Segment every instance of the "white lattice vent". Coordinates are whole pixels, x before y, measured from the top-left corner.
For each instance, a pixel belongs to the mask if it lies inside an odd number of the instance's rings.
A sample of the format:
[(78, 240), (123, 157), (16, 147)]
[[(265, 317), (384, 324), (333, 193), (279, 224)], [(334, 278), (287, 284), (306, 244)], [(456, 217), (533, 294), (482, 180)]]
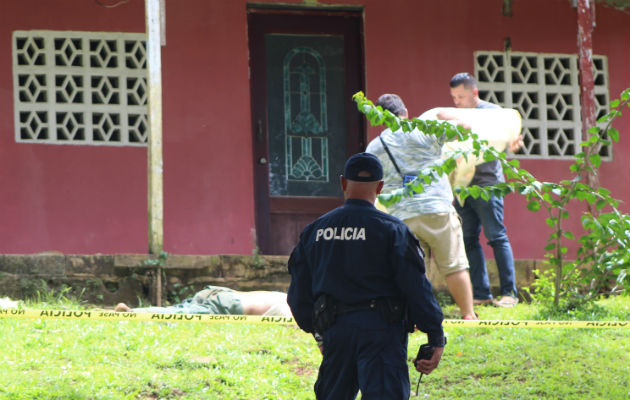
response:
[[(581, 131), (580, 92), (578, 77), (577, 56), (568, 54), (549, 54), (518, 52), (505, 52), (479, 51), (474, 53), (475, 61), (475, 73), (479, 86), (480, 97), (484, 100), (519, 110), (523, 118), (524, 147), (515, 155), (520, 158), (549, 158), (562, 159), (571, 158), (582, 149), (578, 146), (582, 141)], [(603, 56), (593, 56), (597, 119), (609, 111), (608, 78), (607, 58)], [(610, 147), (603, 147), (599, 153), (605, 160), (610, 160), (612, 155)]]
[(141, 146), (146, 145), (149, 127), (147, 118), (146, 37), (142, 34), (120, 33), (57, 31), (13, 31), (13, 73), (16, 141), (32, 143)]

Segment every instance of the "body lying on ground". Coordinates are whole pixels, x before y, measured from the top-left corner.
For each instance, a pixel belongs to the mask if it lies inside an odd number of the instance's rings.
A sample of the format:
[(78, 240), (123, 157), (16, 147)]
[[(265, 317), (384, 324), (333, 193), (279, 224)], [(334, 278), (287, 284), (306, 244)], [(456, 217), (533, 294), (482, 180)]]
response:
[(120, 303), (115, 307), (115, 311), (120, 312), (172, 313), (201, 314), (259, 315), (272, 316), (293, 316), (287, 303), (287, 297), (286, 293), (274, 291), (240, 291), (218, 286), (207, 286), (192, 297), (185, 300), (181, 303), (175, 305), (163, 307), (153, 307), (131, 308), (124, 303)]

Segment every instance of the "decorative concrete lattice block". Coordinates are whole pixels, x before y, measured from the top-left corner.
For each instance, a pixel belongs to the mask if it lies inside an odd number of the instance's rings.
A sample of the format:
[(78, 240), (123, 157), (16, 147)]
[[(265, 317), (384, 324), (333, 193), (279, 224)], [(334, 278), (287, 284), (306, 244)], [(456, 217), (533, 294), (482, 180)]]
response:
[[(569, 159), (581, 151), (582, 134), (578, 61), (577, 56), (568, 54), (547, 54), (520, 52), (510, 52), (479, 51), (474, 53), (475, 63), (475, 74), (478, 81), (480, 97), (484, 100), (518, 110), (523, 118), (523, 128), (524, 146), (516, 156), (520, 158)], [(609, 100), (607, 58), (603, 56), (593, 56), (595, 89), (596, 111), (597, 119), (607, 113)], [(611, 160), (611, 150), (609, 146), (601, 149), (600, 154), (604, 160)]]
[(13, 31), (13, 67), (15, 126), (15, 138), (17, 142), (36, 143), (129, 146), (146, 146), (148, 136), (147, 103), (146, 38), (144, 34), (95, 32), (51, 31)]

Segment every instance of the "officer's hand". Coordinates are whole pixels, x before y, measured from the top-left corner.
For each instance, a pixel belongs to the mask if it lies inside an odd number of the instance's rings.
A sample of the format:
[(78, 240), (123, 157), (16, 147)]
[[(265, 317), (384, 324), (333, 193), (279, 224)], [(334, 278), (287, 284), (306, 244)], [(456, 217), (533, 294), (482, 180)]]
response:
[(413, 362), (416, 367), (417, 371), (427, 375), (431, 373), (438, 365), (441, 359), (442, 354), (445, 347), (435, 347), (432, 358), (427, 360), (428, 359), (414, 359)]
[(314, 333), (313, 335), (315, 339), (319, 349), (322, 355), (323, 355), (323, 339), (322, 335), (318, 333)]

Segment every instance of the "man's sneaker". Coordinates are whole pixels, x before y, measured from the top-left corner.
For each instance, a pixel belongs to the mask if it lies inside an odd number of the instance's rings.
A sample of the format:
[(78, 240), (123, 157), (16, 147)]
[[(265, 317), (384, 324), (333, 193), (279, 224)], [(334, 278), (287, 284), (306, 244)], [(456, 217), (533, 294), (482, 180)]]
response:
[(478, 305), (476, 306), (485, 305), (492, 305), (493, 303), (493, 299), (491, 298), (487, 299), (480, 300), (478, 299), (473, 299), (473, 305)]
[(494, 304), (498, 307), (513, 307), (518, 303), (518, 299), (514, 297), (510, 296), (501, 296)]

